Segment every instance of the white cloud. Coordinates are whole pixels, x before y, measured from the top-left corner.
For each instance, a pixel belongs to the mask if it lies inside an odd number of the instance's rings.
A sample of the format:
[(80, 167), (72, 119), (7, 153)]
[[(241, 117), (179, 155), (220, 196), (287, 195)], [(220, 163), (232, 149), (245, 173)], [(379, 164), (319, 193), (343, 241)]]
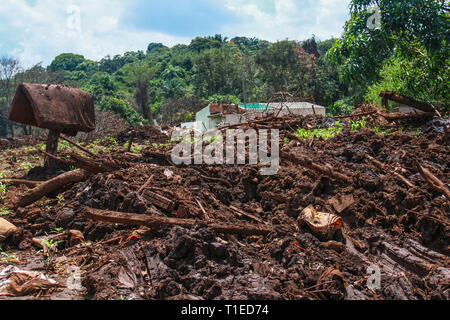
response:
[[(130, 1), (116, 0), (34, 0), (32, 6), (28, 0), (1, 0), (0, 11), (0, 55), (7, 53), (18, 57), (26, 68), (43, 60), (44, 65), (48, 65), (55, 56), (61, 53), (70, 52), (81, 54), (89, 59), (98, 60), (107, 55), (122, 54), (127, 51), (145, 50), (149, 42), (161, 42), (169, 46), (181, 43), (189, 43), (191, 38), (174, 36), (166, 33), (137, 29), (121, 24), (123, 15), (131, 8)], [(222, 34), (231, 37), (239, 35), (259, 38), (273, 41), (287, 39), (303, 40), (315, 34), (320, 40), (340, 35), (347, 16), (349, 0), (267, 0), (264, 6), (262, 2), (243, 0), (213, 0), (220, 2), (241, 21), (233, 24), (226, 21), (218, 21)], [(77, 5), (80, 9), (80, 32), (78, 32), (76, 14), (72, 7)]]
[(269, 13), (261, 11), (255, 4), (249, 4), (244, 0), (226, 0), (226, 6), (242, 19), (243, 22), (237, 25), (226, 25), (223, 29), (225, 34), (233, 36), (238, 34), (260, 38), (273, 41), (287, 39), (304, 40), (314, 34), (320, 39), (326, 39), (333, 36), (337, 37), (341, 35), (343, 29), (343, 25), (348, 15), (348, 6), (349, 0), (274, 0), (276, 9), (275, 13)]
[[(16, 39), (15, 48), (7, 53), (17, 56), (26, 68), (42, 60), (46, 66), (57, 55), (64, 52), (71, 52), (81, 54), (89, 59), (98, 60), (107, 55), (122, 54), (127, 51), (145, 50), (149, 42), (161, 42), (170, 46), (179, 43), (187, 43), (190, 39), (173, 36), (157, 32), (125, 29), (119, 23), (122, 12), (127, 9), (127, 2), (118, 0), (99, 0), (95, 1), (87, 0), (71, 1), (37, 0), (32, 8), (25, 0), (3, 0), (0, 9), (0, 35), (5, 31), (9, 35), (5, 37)], [(77, 17), (73, 10), (67, 9), (74, 4), (80, 8), (80, 32), (75, 28)]]

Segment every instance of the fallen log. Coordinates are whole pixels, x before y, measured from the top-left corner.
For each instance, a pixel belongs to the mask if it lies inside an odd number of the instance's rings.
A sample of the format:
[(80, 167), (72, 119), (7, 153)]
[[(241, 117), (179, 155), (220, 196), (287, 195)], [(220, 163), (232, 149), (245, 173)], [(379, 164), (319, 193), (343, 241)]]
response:
[(356, 118), (360, 118), (365, 116), (374, 115), (378, 113), (378, 111), (372, 111), (370, 112), (362, 113), (358, 114), (354, 114), (341, 116), (334, 116), (333, 119), (339, 120), (339, 119)]
[(450, 189), (441, 181), (433, 174), (427, 169), (422, 167), (417, 160), (414, 160), (415, 164), (419, 172), (424, 179), (432, 188), (440, 193), (445, 195), (448, 200), (450, 200)]
[(380, 93), (380, 97), (382, 98), (383, 105), (386, 107), (387, 100), (389, 100), (402, 104), (415, 108), (424, 112), (436, 113), (435, 109), (431, 104), (423, 102), (419, 102), (398, 93), (389, 91), (384, 91)]
[[(190, 227), (201, 221), (189, 219), (184, 219), (152, 216), (118, 212), (94, 209), (85, 207), (84, 209), (85, 217), (92, 220), (103, 222), (114, 223), (137, 226), (145, 226), (151, 228), (155, 228), (162, 225), (171, 225), (185, 227)], [(273, 232), (272, 228), (241, 224), (237, 225), (228, 224), (212, 223), (205, 222), (208, 226), (218, 233), (229, 234), (252, 235), (266, 235)]]
[(323, 175), (327, 176), (331, 178), (349, 183), (353, 183), (353, 179), (350, 176), (336, 171), (329, 165), (322, 166), (313, 162), (312, 160), (305, 157), (299, 157), (284, 151), (281, 151), (281, 157), (286, 160), (297, 165), (299, 165)]
[(432, 113), (425, 113), (421, 112), (419, 113), (410, 113), (406, 114), (402, 113), (396, 113), (388, 114), (380, 113), (380, 115), (388, 121), (390, 122), (399, 121), (409, 121), (422, 120), (431, 119), (436, 114)]
[(13, 209), (22, 208), (27, 206), (39, 200), (43, 197), (56, 191), (58, 191), (64, 187), (70, 184), (80, 182), (86, 180), (90, 175), (89, 173), (83, 170), (75, 170), (73, 171), (67, 172), (56, 177), (41, 184), (37, 187), (31, 190), (13, 203)]

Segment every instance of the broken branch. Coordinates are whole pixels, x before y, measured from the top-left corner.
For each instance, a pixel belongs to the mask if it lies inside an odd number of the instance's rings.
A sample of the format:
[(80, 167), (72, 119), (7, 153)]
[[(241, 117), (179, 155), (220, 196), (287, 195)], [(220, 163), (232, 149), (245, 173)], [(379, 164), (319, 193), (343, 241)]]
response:
[[(116, 212), (89, 208), (84, 208), (86, 218), (97, 221), (138, 226), (145, 226), (151, 228), (155, 228), (161, 225), (174, 225), (184, 227), (191, 227), (200, 221), (188, 219), (184, 219), (161, 217)], [(267, 235), (273, 231), (271, 228), (246, 225), (236, 225), (212, 223), (207, 223), (208, 226), (218, 233), (229, 234), (252, 235)]]
[(349, 176), (345, 174), (340, 173), (333, 170), (331, 166), (327, 165), (326, 166), (322, 166), (313, 162), (312, 160), (305, 157), (301, 157), (295, 156), (287, 152), (281, 151), (281, 155), (283, 159), (285, 159), (290, 162), (301, 166), (316, 172), (320, 174), (325, 175), (332, 178), (349, 183), (353, 183), (353, 179)]
[(85, 148), (81, 146), (67, 138), (63, 136), (60, 136), (60, 138), (66, 141), (70, 144), (74, 146), (84, 152), (88, 154), (94, 158), (98, 157), (93, 153)]
[(89, 173), (83, 170), (77, 170), (73, 171), (67, 172), (39, 185), (39, 186), (31, 190), (13, 203), (13, 209), (22, 208), (27, 206), (39, 200), (43, 197), (53, 192), (58, 191), (67, 185), (83, 181), (89, 177)]
[(424, 179), (433, 189), (446, 196), (449, 201), (450, 199), (450, 191), (448, 187), (434, 175), (427, 169), (422, 167), (417, 160), (414, 160), (415, 164), (419, 172)]

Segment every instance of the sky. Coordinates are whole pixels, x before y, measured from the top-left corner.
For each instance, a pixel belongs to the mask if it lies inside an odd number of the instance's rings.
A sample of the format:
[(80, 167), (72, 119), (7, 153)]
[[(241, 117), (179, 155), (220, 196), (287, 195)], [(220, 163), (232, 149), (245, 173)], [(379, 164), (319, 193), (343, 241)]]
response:
[(295, 40), (304, 40), (314, 35), (321, 40), (341, 36), (345, 22), (349, 16), (349, 0), (126, 0), (1, 0), (0, 11), (0, 56), (8, 55), (19, 58), (23, 67), (29, 67), (41, 62), (46, 66), (59, 54), (68, 52), (82, 54), (86, 59), (99, 60), (107, 55), (123, 54), (128, 51), (145, 50), (150, 42), (160, 42), (170, 47), (177, 44), (189, 44), (194, 37), (221, 34), (230, 38), (237, 36), (255, 37), (266, 40), (273, 41), (288, 39)]

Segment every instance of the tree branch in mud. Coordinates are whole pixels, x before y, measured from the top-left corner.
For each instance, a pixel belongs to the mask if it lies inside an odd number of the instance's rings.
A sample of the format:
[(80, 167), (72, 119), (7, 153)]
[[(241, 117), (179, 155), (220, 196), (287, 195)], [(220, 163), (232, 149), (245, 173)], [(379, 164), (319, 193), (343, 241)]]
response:
[(63, 136), (60, 136), (60, 138), (66, 141), (70, 144), (77, 148), (93, 157), (93, 158), (97, 158), (97, 156), (95, 154), (83, 147), (78, 144)]
[(414, 184), (400, 174), (389, 168), (384, 164), (380, 162), (374, 158), (369, 155), (365, 154), (367, 161), (372, 163), (373, 164), (381, 170), (386, 172), (387, 173), (397, 177), (398, 178), (410, 188), (414, 188), (415, 186)]
[(437, 110), (430, 104), (423, 102), (419, 102), (409, 98), (396, 92), (385, 91), (380, 93), (380, 97), (382, 98), (383, 104), (385, 107), (386, 105), (387, 100), (389, 100), (402, 104), (412, 107), (427, 113), (429, 112), (432, 113), (436, 113)]
[(329, 165), (320, 165), (313, 162), (312, 160), (305, 157), (294, 156), (293, 154), (283, 151), (281, 151), (281, 157), (286, 160), (294, 164), (298, 165), (334, 179), (349, 183), (353, 183), (353, 179), (348, 175), (341, 173), (337, 172)]
[(418, 120), (429, 119), (433, 118), (435, 114), (433, 113), (425, 113), (421, 112), (419, 113), (410, 113), (406, 114), (402, 113), (394, 113), (390, 114), (380, 113), (379, 114), (388, 121), (390, 122), (406, 120), (404, 121), (411, 121)]
[(89, 173), (83, 170), (75, 170), (60, 175), (48, 181), (44, 182), (37, 187), (31, 190), (13, 203), (13, 209), (15, 209), (28, 206), (39, 200), (43, 197), (54, 192), (58, 191), (68, 185), (74, 183), (80, 182), (86, 180), (90, 175)]
[[(159, 217), (111, 211), (101, 210), (89, 208), (85, 208), (84, 210), (86, 218), (97, 221), (138, 226), (144, 226), (152, 228), (155, 228), (162, 225), (171, 225), (185, 227), (190, 227), (201, 221), (199, 221), (188, 219), (184, 219), (163, 217)], [(239, 225), (214, 223), (205, 223), (217, 233), (229, 234), (252, 235), (266, 235), (274, 231), (272, 228), (240, 224)]]
[(445, 195), (448, 200), (450, 200), (450, 191), (448, 187), (434, 175), (427, 169), (422, 167), (417, 160), (414, 160), (415, 164), (419, 172), (424, 179), (432, 188), (440, 193)]
[(116, 161), (110, 160), (91, 159), (83, 157), (76, 153), (69, 153), (72, 159), (75, 167), (88, 171), (95, 174), (99, 173), (115, 171), (128, 166), (123, 163), (120, 163)]

